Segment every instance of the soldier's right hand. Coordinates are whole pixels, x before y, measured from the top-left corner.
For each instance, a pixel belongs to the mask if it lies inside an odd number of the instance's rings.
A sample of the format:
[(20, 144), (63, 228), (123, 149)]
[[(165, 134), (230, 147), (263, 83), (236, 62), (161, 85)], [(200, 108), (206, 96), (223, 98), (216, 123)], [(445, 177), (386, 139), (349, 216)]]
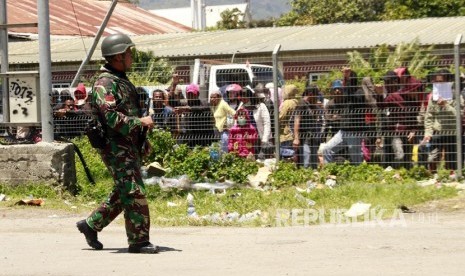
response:
[(140, 120), (143, 127), (147, 127), (152, 128), (154, 125), (154, 123), (151, 116), (144, 116), (146, 117), (141, 117)]

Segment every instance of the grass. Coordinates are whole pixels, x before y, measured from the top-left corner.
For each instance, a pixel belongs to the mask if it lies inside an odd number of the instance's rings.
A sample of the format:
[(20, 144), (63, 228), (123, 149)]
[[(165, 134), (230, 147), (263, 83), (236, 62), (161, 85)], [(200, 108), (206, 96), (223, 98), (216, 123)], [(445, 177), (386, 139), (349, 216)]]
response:
[[(414, 180), (404, 180), (395, 182), (381, 183), (346, 182), (332, 189), (327, 188), (315, 189), (309, 192), (299, 193), (295, 187), (285, 187), (278, 190), (261, 191), (247, 188), (227, 190), (223, 193), (212, 194), (208, 191), (190, 191), (193, 196), (197, 214), (201, 217), (216, 214), (224, 217), (228, 213), (236, 212), (242, 215), (259, 210), (261, 215), (255, 219), (243, 222), (224, 220), (213, 221), (208, 219), (195, 219), (187, 217), (187, 199), (188, 192), (179, 190), (163, 191), (157, 186), (147, 186), (147, 196), (153, 224), (159, 226), (209, 226), (213, 225), (228, 226), (276, 226), (276, 215), (283, 210), (302, 209), (326, 210), (324, 216), (329, 216), (328, 210), (343, 209), (349, 209), (352, 204), (360, 201), (370, 203), (372, 207), (385, 210), (384, 217), (390, 217), (399, 205), (411, 206), (433, 200), (453, 197), (457, 195), (456, 189), (444, 186), (438, 187), (434, 186), (422, 187), (416, 184)], [(22, 185), (14, 187), (0, 184), (0, 193), (7, 195), (12, 200), (0, 202), (0, 207), (14, 207), (14, 203), (21, 199), (31, 197), (44, 199), (46, 203), (42, 208), (55, 209), (84, 214), (88, 213), (96, 207), (111, 190), (111, 181), (99, 183), (96, 187), (90, 187), (83, 188), (86, 192), (77, 196), (72, 196), (59, 187), (55, 187), (48, 185), (32, 184)], [(315, 200), (315, 206), (309, 206), (306, 199)], [(88, 191), (98, 191), (92, 196)]]
[[(454, 188), (446, 187), (420, 187), (414, 183), (376, 184), (366, 184), (358, 182), (344, 185), (331, 189), (316, 189), (308, 193), (301, 193), (301, 197), (295, 195), (300, 193), (294, 188), (290, 187), (275, 191), (264, 192), (251, 189), (230, 190), (223, 194), (213, 194), (203, 191), (193, 192), (196, 210), (199, 216), (210, 215), (215, 213), (236, 212), (240, 214), (245, 214), (260, 210), (262, 215), (257, 219), (242, 224), (231, 222), (214, 223), (203, 220), (194, 220), (186, 218), (187, 202), (187, 193), (181, 192), (162, 200), (153, 200), (151, 204), (152, 218), (156, 225), (168, 226), (205, 225), (215, 225), (276, 226), (276, 215), (283, 210), (302, 209), (326, 210), (324, 215), (329, 216), (328, 210), (343, 209), (349, 209), (352, 204), (360, 201), (372, 204), (373, 207), (386, 210), (384, 216), (389, 218), (400, 205), (411, 206), (432, 200), (452, 197), (458, 194)], [(315, 200), (315, 205), (310, 207), (305, 199)], [(167, 201), (175, 203), (176, 207), (168, 207)]]

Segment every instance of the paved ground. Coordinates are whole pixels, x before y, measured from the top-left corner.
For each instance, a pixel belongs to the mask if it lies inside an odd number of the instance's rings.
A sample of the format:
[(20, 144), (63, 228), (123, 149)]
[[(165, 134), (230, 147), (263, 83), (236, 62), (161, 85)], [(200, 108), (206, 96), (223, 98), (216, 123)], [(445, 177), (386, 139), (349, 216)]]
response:
[(307, 227), (243, 228), (209, 227), (165, 228), (152, 227), (151, 232), (153, 242), (161, 246), (162, 252), (156, 255), (146, 255), (128, 254), (125, 241), (124, 226), (120, 223), (113, 223), (99, 235), (105, 248), (101, 251), (89, 250), (82, 235), (75, 229), (75, 222), (83, 217), (34, 208), (19, 209), (0, 208), (0, 275), (191, 275), (403, 275), (465, 275), (465, 212), (463, 198), (458, 198), (444, 208), (436, 204), (425, 205), (421, 211), (413, 214), (402, 214), (397, 220), (380, 222), (370, 225), (359, 223), (355, 225), (322, 225)]

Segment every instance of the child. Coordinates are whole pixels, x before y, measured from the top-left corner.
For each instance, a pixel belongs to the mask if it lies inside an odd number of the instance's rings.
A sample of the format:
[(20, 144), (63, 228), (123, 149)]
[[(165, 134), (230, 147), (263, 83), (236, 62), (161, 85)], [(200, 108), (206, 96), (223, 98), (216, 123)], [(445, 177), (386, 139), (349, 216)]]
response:
[(254, 143), (257, 141), (258, 135), (256, 128), (253, 125), (250, 120), (249, 113), (245, 108), (241, 107), (236, 113), (235, 117), (236, 123), (230, 130), (229, 134), (228, 145), (228, 151), (233, 152), (237, 154), (242, 157), (253, 158), (255, 152), (254, 147)]

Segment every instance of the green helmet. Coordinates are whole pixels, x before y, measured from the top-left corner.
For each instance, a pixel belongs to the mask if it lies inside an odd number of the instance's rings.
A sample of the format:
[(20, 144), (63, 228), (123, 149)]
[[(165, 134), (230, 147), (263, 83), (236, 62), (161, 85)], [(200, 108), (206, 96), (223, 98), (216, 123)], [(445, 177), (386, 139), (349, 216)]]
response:
[(114, 35), (106, 36), (101, 45), (101, 49), (102, 55), (103, 56), (105, 57), (123, 53), (130, 47), (136, 46), (135, 45), (127, 35), (123, 34), (112, 34)]

